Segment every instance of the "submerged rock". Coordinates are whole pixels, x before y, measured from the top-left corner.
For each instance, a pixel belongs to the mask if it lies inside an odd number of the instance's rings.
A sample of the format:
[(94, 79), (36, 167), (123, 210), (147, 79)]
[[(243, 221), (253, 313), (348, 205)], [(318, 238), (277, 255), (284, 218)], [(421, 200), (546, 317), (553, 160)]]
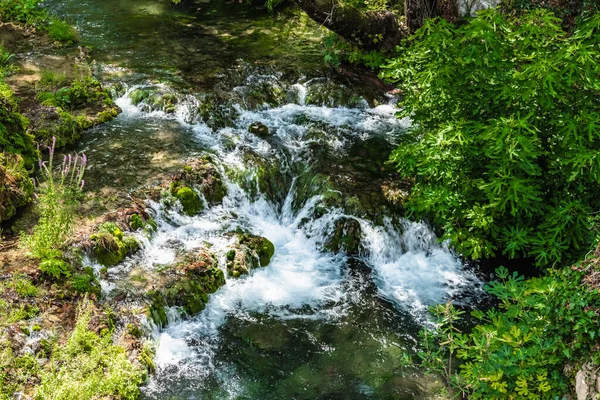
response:
[(30, 201), (33, 191), (33, 184), (26, 171), (22, 157), (16, 154), (0, 153), (0, 222), (10, 219), (15, 215), (17, 208), (24, 206)]
[(274, 253), (275, 249), (273, 243), (263, 237), (255, 235), (245, 231), (239, 231), (235, 233), (237, 243), (231, 246), (226, 256), (227, 268), (229, 275), (233, 277), (238, 277), (244, 274), (248, 274), (251, 269), (268, 266)]
[(139, 249), (139, 243), (133, 236), (125, 235), (121, 229), (114, 223), (109, 222), (98, 226), (96, 233), (92, 234), (89, 238), (91, 245), (91, 255), (101, 264), (106, 267), (114, 266), (121, 262), (128, 254), (132, 254)]

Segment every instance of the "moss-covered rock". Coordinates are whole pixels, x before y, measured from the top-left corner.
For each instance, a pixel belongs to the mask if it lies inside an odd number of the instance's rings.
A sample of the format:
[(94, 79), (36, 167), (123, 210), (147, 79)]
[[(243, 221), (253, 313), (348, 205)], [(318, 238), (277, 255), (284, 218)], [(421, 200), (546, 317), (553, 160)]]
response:
[(20, 155), (4, 153), (0, 153), (0, 222), (10, 219), (15, 215), (17, 208), (24, 206), (30, 201), (33, 191), (33, 184), (24, 166), (24, 160)]
[(135, 252), (139, 247), (139, 243), (134, 237), (124, 234), (122, 230), (114, 223), (106, 223), (101, 225), (97, 228), (97, 232), (90, 236), (91, 248), (91, 255), (101, 264), (107, 267), (116, 265), (122, 261), (127, 255)]
[(248, 131), (251, 133), (261, 138), (265, 138), (269, 136), (270, 132), (269, 133), (269, 129), (267, 126), (260, 122), (254, 122), (248, 126)]
[(355, 218), (341, 217), (335, 223), (335, 229), (323, 246), (325, 250), (336, 253), (342, 251), (350, 255), (358, 255), (362, 248), (361, 242), (362, 232), (360, 223)]
[(203, 205), (199, 197), (191, 188), (195, 188), (201, 193), (208, 204), (219, 204), (226, 195), (227, 190), (219, 172), (214, 163), (211, 155), (206, 155), (197, 159), (189, 161), (184, 168), (170, 183), (170, 193), (182, 203), (185, 212), (189, 215), (193, 215), (202, 210)]
[(181, 205), (184, 212), (188, 215), (192, 216), (198, 214), (203, 208), (203, 206), (199, 196), (194, 190), (187, 186), (180, 186), (174, 190), (174, 196), (178, 199)]
[(151, 302), (149, 310), (150, 317), (158, 324), (164, 326), (168, 322), (165, 307), (170, 306), (179, 306), (185, 314), (190, 315), (196, 314), (203, 310), (208, 300), (208, 295), (214, 292), (226, 282), (223, 272), (218, 267), (218, 263), (215, 255), (204, 248), (181, 255), (173, 267), (165, 269), (162, 273), (162, 280), (153, 283), (153, 287), (160, 286), (147, 294)]
[(252, 234), (248, 232), (239, 230), (235, 233), (236, 241), (228, 251), (226, 255), (226, 262), (228, 274), (233, 277), (238, 277), (245, 274), (248, 274), (250, 270), (268, 265), (275, 251), (274, 245), (266, 238)]

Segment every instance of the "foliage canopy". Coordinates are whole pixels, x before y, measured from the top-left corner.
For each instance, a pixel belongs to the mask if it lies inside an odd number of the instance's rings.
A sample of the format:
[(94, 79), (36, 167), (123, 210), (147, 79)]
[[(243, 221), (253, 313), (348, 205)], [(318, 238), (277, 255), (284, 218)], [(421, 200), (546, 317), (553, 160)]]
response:
[(570, 37), (561, 29), (559, 20), (543, 9), (523, 15), (518, 21), (492, 9), (480, 12), (477, 18), (458, 28), (440, 19), (428, 21), (413, 37), (413, 42), (402, 55), (384, 67), (383, 76), (397, 83), (404, 93), (401, 116), (411, 116), (415, 126), (390, 158), (405, 178), (415, 182), (405, 207), (416, 216), (430, 218), (461, 253), (475, 259), (503, 254), (511, 258), (532, 257), (538, 266), (548, 266), (581, 254), (590, 245), (593, 235), (591, 214), (598, 210), (600, 194), (600, 105), (598, 98), (600, 87), (600, 14), (584, 22)]

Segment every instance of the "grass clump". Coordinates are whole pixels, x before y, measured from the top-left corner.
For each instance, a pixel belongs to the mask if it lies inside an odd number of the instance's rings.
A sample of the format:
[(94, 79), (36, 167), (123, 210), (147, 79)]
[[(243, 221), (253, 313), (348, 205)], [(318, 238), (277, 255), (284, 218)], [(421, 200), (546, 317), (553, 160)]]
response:
[(67, 44), (71, 44), (77, 42), (79, 38), (77, 30), (70, 24), (60, 19), (56, 18), (51, 18), (48, 28), (48, 32), (51, 38), (56, 41)]
[(42, 261), (39, 269), (57, 278), (63, 275), (69, 275), (66, 263), (60, 260), (63, 249), (72, 232), (76, 205), (79, 203), (84, 183), (83, 176), (87, 162), (86, 155), (64, 156), (62, 166), (54, 171), (54, 150), (57, 139), (53, 138), (49, 156), (48, 165), (40, 160), (39, 166), (46, 183), (39, 185), (38, 204), (40, 218), (31, 235), (25, 234), (22, 241), (30, 255)]
[(116, 398), (124, 400), (138, 399), (140, 394), (139, 386), (143, 383), (146, 377), (146, 370), (140, 365), (135, 365), (130, 362), (125, 351), (122, 347), (113, 344), (110, 335), (101, 337), (88, 328), (91, 318), (93, 309), (92, 304), (87, 298), (79, 306), (77, 323), (65, 346), (56, 348), (47, 368), (40, 372), (41, 383), (36, 389), (36, 398), (59, 400), (82, 400), (104, 398)]
[(0, 341), (0, 399), (4, 400), (12, 399), (14, 393), (22, 390), (27, 384), (39, 371), (39, 364), (35, 356), (28, 354), (19, 357), (14, 352), (9, 341), (5, 336)]

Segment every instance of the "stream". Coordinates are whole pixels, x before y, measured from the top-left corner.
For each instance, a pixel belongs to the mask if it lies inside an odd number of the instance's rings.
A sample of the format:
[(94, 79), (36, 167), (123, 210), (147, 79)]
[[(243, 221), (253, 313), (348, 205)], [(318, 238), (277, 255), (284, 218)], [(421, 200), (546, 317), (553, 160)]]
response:
[[(183, 318), (176, 308), (168, 311), (169, 324), (161, 329), (150, 324), (156, 344), (156, 371), (142, 390), (145, 399), (422, 399), (441, 384), (412, 366), (420, 328), (431, 324), (427, 308), (451, 300), (460, 305), (473, 306), (482, 296), (482, 281), (444, 244), (439, 243), (427, 224), (406, 220), (380, 198), (382, 182), (391, 177), (381, 167), (411, 121), (396, 119), (395, 98), (373, 92), (368, 83), (329, 71), (321, 64), (320, 30), (298, 14), (273, 15), (245, 4), (186, 0), (178, 7), (168, 1), (100, 0), (47, 0), (45, 5), (77, 26), (84, 42), (93, 46), (98, 76), (113, 89), (115, 100), (124, 112), (115, 120), (88, 132), (74, 150), (85, 152), (91, 162), (85, 179), (88, 190), (108, 198), (142, 190), (185, 166), (186, 161), (210, 153), (222, 176), (229, 192), (221, 205), (212, 206), (191, 217), (156, 200), (146, 203), (159, 227), (150, 239), (139, 236), (144, 249), (110, 270), (101, 283), (105, 294), (127, 287), (129, 277), (173, 263), (178, 250), (207, 246), (216, 254), (223, 270), (230, 237), (223, 234), (241, 228), (270, 239), (276, 251), (269, 265), (240, 278), (227, 278), (227, 284), (213, 294), (203, 312), (191, 318)], [(351, 226), (356, 238), (355, 249), (327, 246), (341, 228), (346, 234)], [(247, 126), (259, 122), (270, 129), (263, 138), (249, 132)]]

